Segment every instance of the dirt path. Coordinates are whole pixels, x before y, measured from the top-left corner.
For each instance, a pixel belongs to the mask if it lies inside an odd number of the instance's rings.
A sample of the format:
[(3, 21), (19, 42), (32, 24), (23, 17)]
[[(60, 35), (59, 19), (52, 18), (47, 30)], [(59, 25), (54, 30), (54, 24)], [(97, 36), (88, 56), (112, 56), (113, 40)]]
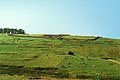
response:
[(116, 60), (109, 59), (107, 60), (115, 63), (116, 63), (120, 65), (120, 62)]

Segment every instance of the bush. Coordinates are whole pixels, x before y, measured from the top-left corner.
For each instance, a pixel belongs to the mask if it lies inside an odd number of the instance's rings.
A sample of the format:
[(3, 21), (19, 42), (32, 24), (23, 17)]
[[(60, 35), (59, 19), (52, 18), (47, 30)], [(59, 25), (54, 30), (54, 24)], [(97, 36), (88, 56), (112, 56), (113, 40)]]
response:
[(70, 78), (70, 74), (66, 71), (60, 71), (58, 72), (53, 74), (52, 77), (57, 78)]

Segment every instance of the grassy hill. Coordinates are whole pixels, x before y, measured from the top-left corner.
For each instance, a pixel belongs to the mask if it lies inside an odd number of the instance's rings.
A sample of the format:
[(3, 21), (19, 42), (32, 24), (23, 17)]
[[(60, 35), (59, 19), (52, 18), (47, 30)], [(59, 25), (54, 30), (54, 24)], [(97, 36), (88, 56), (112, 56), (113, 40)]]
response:
[(0, 79), (3, 80), (31, 80), (35, 79), (36, 80), (41, 79), (45, 80), (50, 79), (48, 80), (65, 79), (79, 79), (98, 80), (120, 80), (120, 39), (115, 39), (98, 37), (90, 36), (79, 36), (63, 35), (35, 34), (18, 34), (12, 35), (0, 34)]

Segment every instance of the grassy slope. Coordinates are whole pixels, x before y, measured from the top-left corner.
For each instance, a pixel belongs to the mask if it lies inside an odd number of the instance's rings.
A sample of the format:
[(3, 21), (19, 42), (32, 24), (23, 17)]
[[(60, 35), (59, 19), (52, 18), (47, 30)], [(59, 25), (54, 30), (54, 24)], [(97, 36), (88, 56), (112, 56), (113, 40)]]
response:
[[(120, 65), (101, 58), (114, 58), (119, 61), (120, 61), (120, 40), (118, 39), (101, 38), (94, 40), (93, 37), (88, 36), (88, 40), (84, 35), (84, 37), (80, 36), (68, 36), (62, 37), (65, 39), (60, 40), (60, 39), (40, 38), (34, 38), (36, 37), (40, 37), (43, 35), (23, 35), (7, 36), (1, 33), (0, 38), (0, 67), (1, 79), (5, 79), (4, 75), (5, 76), (11, 77), (11, 79), (15, 78), (16, 79), (26, 78), (27, 79), (30, 77), (36, 77), (45, 76), (49, 77), (49, 76), (53, 77), (80, 78), (89, 78), (87, 79), (93, 78), (91, 79), (102, 78), (106, 79), (109, 77), (112, 79), (119, 79), (120, 73)], [(70, 55), (66, 54), (70, 51), (71, 51), (75, 53), (75, 55)], [(57, 70), (54, 68), (58, 68)], [(23, 68), (20, 67), (23, 66)], [(12, 76), (16, 75), (15, 76), (15, 77)]]

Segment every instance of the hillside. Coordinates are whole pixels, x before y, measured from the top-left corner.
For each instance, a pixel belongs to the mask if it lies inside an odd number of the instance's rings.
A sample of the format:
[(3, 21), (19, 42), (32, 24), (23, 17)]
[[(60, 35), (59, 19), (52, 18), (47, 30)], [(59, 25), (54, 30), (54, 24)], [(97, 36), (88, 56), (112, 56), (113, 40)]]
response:
[(34, 80), (32, 79), (39, 80), (47, 80), (47, 79), (51, 80), (62, 79), (60, 78), (67, 79), (79, 79), (98, 80), (119, 80), (120, 78), (120, 39), (115, 39), (99, 37), (89, 36), (72, 36), (67, 34), (61, 35), (37, 34), (7, 34), (9, 35), (4, 34), (0, 34), (0, 79), (5, 80)]

